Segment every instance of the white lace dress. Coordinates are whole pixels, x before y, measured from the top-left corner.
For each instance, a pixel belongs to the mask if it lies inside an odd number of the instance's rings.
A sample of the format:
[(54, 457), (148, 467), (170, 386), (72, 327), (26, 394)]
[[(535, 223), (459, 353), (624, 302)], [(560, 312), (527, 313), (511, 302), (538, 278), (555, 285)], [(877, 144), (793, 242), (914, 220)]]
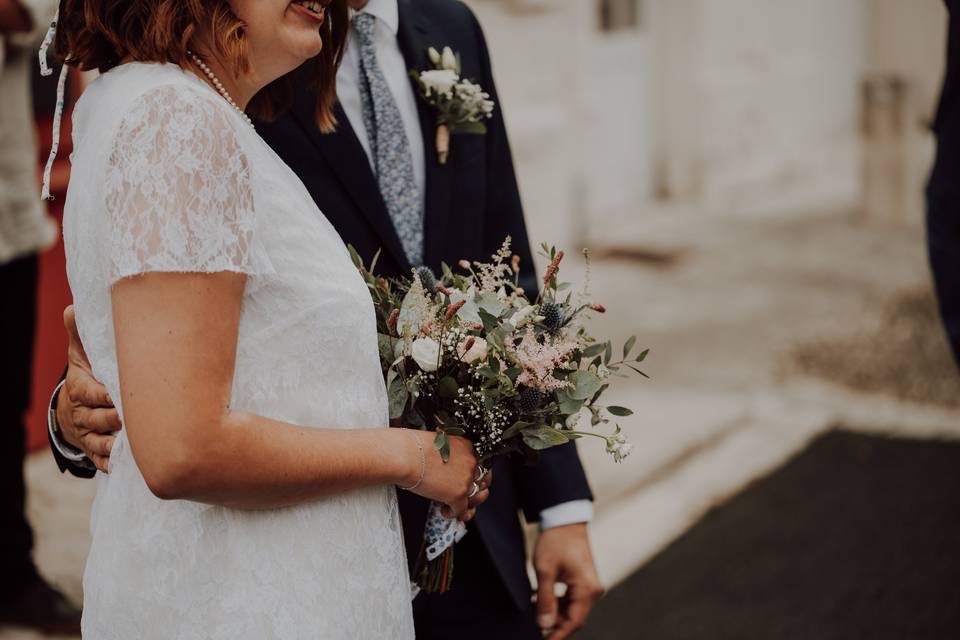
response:
[[(94, 371), (116, 401), (120, 399), (110, 295), (113, 282), (147, 272), (240, 272), (248, 275), (242, 309), (232, 399), (233, 408), (304, 426), (348, 428), (384, 427), (388, 422), (386, 396), (378, 362), (374, 313), (368, 293), (336, 231), (322, 215), (299, 180), (231, 107), (205, 83), (174, 65), (130, 63), (104, 74), (89, 86), (74, 111), (72, 171), (64, 221), (68, 273), (81, 337)], [(386, 486), (351, 492), (293, 508), (250, 512), (184, 501), (162, 501), (150, 494), (122, 431), (113, 449), (109, 475), (99, 474), (91, 525), (92, 545), (84, 574), (84, 639), (406, 639), (414, 636), (408, 578), (394, 487)]]

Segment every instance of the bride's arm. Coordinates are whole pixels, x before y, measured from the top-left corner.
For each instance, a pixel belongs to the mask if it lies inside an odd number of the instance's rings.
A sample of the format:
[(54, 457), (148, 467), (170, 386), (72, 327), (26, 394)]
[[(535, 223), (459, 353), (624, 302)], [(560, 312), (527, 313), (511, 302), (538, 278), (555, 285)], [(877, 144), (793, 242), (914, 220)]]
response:
[(365, 486), (391, 484), (410, 487), (420, 479), (421, 463), (418, 441), (426, 460), (424, 480), (416, 492), (446, 504), (458, 515), (468, 508), (468, 498), (477, 462), (470, 444), (457, 437), (449, 463), (443, 464), (432, 445), (432, 434), (413, 430), (382, 428), (360, 429), (305, 428), (234, 410), (229, 407), (245, 275), (226, 272), (208, 274), (151, 273), (118, 281), (111, 289), (122, 402), (127, 436), (135, 459), (152, 493), (163, 499), (185, 499), (246, 508), (267, 508), (293, 504)]

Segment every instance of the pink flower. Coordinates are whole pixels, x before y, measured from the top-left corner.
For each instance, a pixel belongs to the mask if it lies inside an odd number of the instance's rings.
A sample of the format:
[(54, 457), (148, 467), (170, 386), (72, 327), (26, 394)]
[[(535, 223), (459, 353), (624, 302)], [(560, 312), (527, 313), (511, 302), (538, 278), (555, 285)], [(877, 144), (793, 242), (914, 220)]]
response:
[(488, 354), (488, 344), (485, 339), (478, 337), (469, 337), (462, 343), (458, 349), (458, 354), (464, 362), (470, 364), (479, 361), (485, 360)]
[(548, 393), (555, 390), (568, 387), (569, 383), (553, 376), (554, 370), (566, 364), (574, 351), (581, 346), (579, 340), (562, 337), (542, 336), (543, 344), (539, 341), (532, 328), (528, 327), (519, 345), (508, 347), (521, 371), (517, 379), (518, 384), (538, 389)]
[(466, 299), (450, 304), (447, 309), (445, 315), (445, 320), (447, 321), (451, 320), (464, 305), (466, 303)]
[(387, 324), (390, 334), (395, 333), (397, 325), (397, 321), (399, 317), (400, 310), (396, 308), (391, 311)]

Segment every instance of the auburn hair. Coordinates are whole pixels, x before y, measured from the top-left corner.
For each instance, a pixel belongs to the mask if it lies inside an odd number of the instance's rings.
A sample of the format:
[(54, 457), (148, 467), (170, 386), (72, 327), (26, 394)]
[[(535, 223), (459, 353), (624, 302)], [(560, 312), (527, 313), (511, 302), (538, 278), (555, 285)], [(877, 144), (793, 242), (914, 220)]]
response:
[[(249, 70), (244, 23), (233, 13), (228, 0), (61, 0), (55, 45), (55, 50), (60, 59), (83, 70), (108, 71), (125, 59), (141, 62), (168, 62), (187, 67), (191, 62), (188, 50), (195, 48), (194, 38), (200, 34), (208, 35), (216, 54), (238, 74)], [(301, 67), (306, 76), (306, 81), (317, 97), (316, 122), (322, 132), (331, 132), (336, 124), (332, 109), (336, 100), (336, 71), (342, 57), (349, 25), (345, 0), (334, 0), (326, 9), (326, 17), (320, 29), (323, 46), (320, 54)], [(251, 116), (267, 120), (274, 118), (290, 106), (293, 94), (292, 74), (287, 74), (268, 85), (253, 97), (246, 109)]]

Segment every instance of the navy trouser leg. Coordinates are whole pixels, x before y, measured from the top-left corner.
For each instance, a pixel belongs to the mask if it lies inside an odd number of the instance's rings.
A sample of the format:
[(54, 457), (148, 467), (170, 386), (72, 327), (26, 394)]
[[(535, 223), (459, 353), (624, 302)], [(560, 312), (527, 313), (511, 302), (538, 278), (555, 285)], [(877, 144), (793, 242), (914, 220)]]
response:
[(542, 635), (536, 623), (533, 606), (525, 611), (518, 610), (502, 582), (492, 561), (477, 532), (472, 529), (455, 548), (455, 568), (452, 589), (444, 594), (420, 593), (413, 602), (417, 640), (541, 640)]
[(927, 233), (930, 264), (937, 297), (946, 332), (958, 364), (960, 364), (960, 197), (954, 198), (946, 196), (928, 196)]
[(26, 437), (24, 414), (29, 407), (36, 311), (37, 257), (31, 256), (0, 265), (0, 298), (4, 301), (0, 315), (0, 339), (4, 343), (0, 360), (0, 384), (4, 390), (0, 404), (0, 434), (4, 435), (0, 442), (0, 577), (0, 598), (12, 595), (35, 573), (32, 558), (33, 535), (25, 513), (25, 485), (23, 471)]

